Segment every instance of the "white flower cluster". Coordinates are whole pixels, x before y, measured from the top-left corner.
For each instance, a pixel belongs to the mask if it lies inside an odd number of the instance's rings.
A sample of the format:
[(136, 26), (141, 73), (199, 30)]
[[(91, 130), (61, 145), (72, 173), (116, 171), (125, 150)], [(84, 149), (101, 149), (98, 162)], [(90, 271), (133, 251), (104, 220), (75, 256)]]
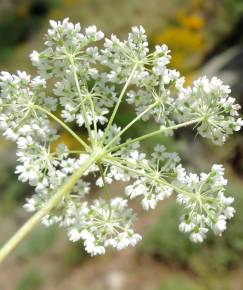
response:
[[(199, 177), (197, 174), (190, 173), (188, 176), (184, 169), (180, 166), (177, 167), (177, 176), (176, 185), (180, 188), (182, 193), (177, 195), (177, 201), (184, 209), (184, 213), (181, 219), (181, 222), (179, 226), (179, 230), (186, 233), (190, 233), (190, 239), (194, 242), (203, 242), (209, 229), (212, 229), (216, 235), (222, 235), (222, 232), (226, 230), (226, 221), (234, 216), (235, 210), (231, 205), (235, 199), (231, 197), (225, 197), (224, 192), (227, 181), (224, 177), (224, 170), (222, 165), (214, 165), (209, 174), (201, 173)], [(182, 194), (189, 191), (188, 196)], [(191, 191), (194, 195), (190, 194)]]
[[(162, 182), (165, 177), (171, 177), (173, 174), (177, 164), (180, 160), (177, 154), (173, 152), (174, 153), (167, 152), (165, 147), (162, 145), (157, 145), (154, 149), (154, 151), (151, 156), (151, 159), (147, 160), (145, 158), (145, 153), (139, 154), (138, 150), (130, 153), (128, 160), (131, 164), (132, 169), (134, 167), (139, 169), (138, 173), (131, 177), (136, 181), (125, 188), (125, 193), (132, 199), (138, 196), (142, 196), (142, 205), (145, 210), (154, 209), (159, 201), (171, 196), (173, 188)], [(152, 174), (153, 178), (150, 178)]]
[(181, 114), (180, 120), (190, 120), (194, 118), (202, 118), (202, 120), (198, 122), (200, 124), (197, 129), (201, 136), (211, 139), (213, 143), (220, 145), (224, 143), (228, 135), (233, 134), (234, 131), (239, 131), (243, 124), (243, 120), (239, 116), (240, 105), (235, 104), (235, 99), (229, 96), (231, 91), (228, 85), (223, 85), (222, 81), (215, 77), (210, 80), (205, 77), (202, 77), (194, 82), (192, 88), (184, 89), (181, 93), (177, 104)]
[(53, 111), (56, 110), (57, 99), (51, 97), (47, 97), (45, 93), (46, 81), (38, 76), (32, 79), (31, 76), (23, 72), (18, 71), (16, 76), (6, 72), (2, 72), (0, 76), (0, 89), (1, 93), (0, 106), (0, 128), (4, 130), (4, 134), (8, 139), (15, 140), (22, 135), (31, 135), (32, 133), (37, 134), (44, 138), (51, 133), (49, 127), (49, 122), (47, 116), (46, 116), (40, 112), (37, 112), (36, 105), (44, 107), (48, 107), (49, 111)]
[(128, 36), (128, 40), (122, 41), (118, 39), (115, 35), (112, 35), (110, 39), (106, 38), (102, 52), (101, 59), (101, 63), (110, 68), (110, 73), (109, 71), (108, 77), (112, 82), (117, 83), (122, 83), (126, 81), (130, 74), (133, 69), (134, 65), (137, 64), (137, 69), (133, 80), (140, 81), (146, 73), (145, 65), (147, 64), (147, 55), (149, 51), (148, 46), (147, 37), (144, 30), (141, 26), (139, 27), (133, 27), (131, 32)]
[(102, 199), (95, 200), (90, 206), (86, 203), (81, 203), (78, 209), (74, 203), (73, 208), (69, 208), (68, 212), (68, 218), (65, 219), (71, 222), (67, 225), (69, 229), (68, 234), (70, 240), (75, 242), (83, 238), (86, 251), (92, 255), (103, 254), (105, 253), (105, 249), (109, 246), (121, 250), (130, 245), (135, 246), (137, 242), (141, 239), (141, 235), (135, 234), (131, 226), (134, 221), (135, 216), (133, 213), (132, 209), (128, 208), (127, 200), (117, 197), (110, 200), (109, 203)]
[[(91, 26), (85, 29), (82, 34), (80, 24), (74, 25), (66, 19), (62, 22), (51, 21), (51, 27), (48, 31), (45, 44), (48, 48), (40, 53), (34, 51), (31, 55), (32, 64), (37, 67), (39, 74), (46, 79), (56, 77), (61, 79), (54, 84), (53, 93), (60, 98), (60, 105), (63, 107), (62, 114), (63, 119), (67, 122), (71, 122), (75, 120), (80, 127), (85, 123), (84, 117), (81, 111), (81, 101), (83, 102), (87, 115), (87, 120), (90, 125), (93, 119), (103, 125), (107, 120), (106, 116), (116, 100), (116, 95), (114, 86), (108, 83), (109, 80), (106, 74), (99, 74), (97, 68), (93, 66), (100, 60), (100, 54), (98, 48), (93, 45), (104, 37), (103, 32), (97, 30), (95, 26)], [(78, 74), (78, 78), (81, 94), (78, 93), (72, 69), (73, 64)], [(95, 84), (88, 87), (87, 82)], [(90, 99), (92, 97), (93, 108)]]
[[(190, 125), (197, 125), (200, 134), (218, 144), (222, 144), (227, 136), (240, 129), (242, 122), (238, 115), (239, 106), (229, 94), (231, 90), (215, 77), (211, 80), (204, 78), (195, 81), (192, 88), (184, 89), (184, 78), (175, 70), (168, 68), (171, 56), (167, 45), (157, 46), (151, 53), (143, 27), (133, 27), (126, 40), (122, 41), (113, 34), (109, 39), (105, 38), (103, 46), (96, 43), (105, 37), (94, 25), (82, 30), (79, 24), (73, 24), (67, 19), (61, 21), (50, 21), (51, 27), (46, 35), (45, 50), (41, 52), (34, 51), (31, 55), (31, 60), (39, 75), (34, 78), (19, 70), (15, 76), (3, 71), (0, 76), (0, 126), (6, 137), (16, 141), (18, 163), (16, 172), (22, 182), (28, 182), (35, 187), (35, 193), (24, 206), (28, 212), (45, 209), (48, 204), (51, 210), (41, 217), (44, 224), (48, 226), (56, 223), (67, 229), (70, 240), (75, 241), (83, 239), (86, 250), (92, 255), (103, 254), (108, 245), (119, 250), (135, 244), (142, 238), (132, 230), (135, 215), (128, 205), (128, 199), (140, 198), (144, 210), (154, 209), (158, 202), (176, 192), (178, 201), (183, 205), (185, 211), (179, 228), (185, 232), (190, 232), (192, 241), (202, 241), (210, 227), (216, 234), (221, 234), (226, 227), (226, 219), (233, 217), (234, 210), (230, 205), (234, 199), (223, 196), (226, 183), (223, 177), (223, 168), (215, 165), (210, 173), (198, 176), (194, 174), (187, 175), (181, 165), (177, 153), (168, 152), (163, 145), (156, 145), (150, 156), (140, 152), (140, 142), (156, 135), (170, 133), (179, 128)], [(138, 121), (147, 121), (152, 119), (158, 124), (159, 129), (133, 139), (124, 140), (124, 134)], [(135, 109), (136, 117), (122, 128), (114, 123), (120, 105), (124, 100)], [(103, 196), (86, 203), (85, 199), (91, 190), (91, 185), (86, 177), (92, 173), (96, 185), (102, 188)], [(124, 198), (110, 197), (108, 185), (114, 181), (126, 182)], [(60, 144), (60, 127), (66, 130), (79, 144), (77, 150), (71, 150), (64, 144)], [(52, 79), (53, 89), (51, 98), (46, 95), (46, 83), (47, 79)], [(54, 126), (53, 122), (57, 122), (59, 127)]]
[[(95, 63), (98, 57), (98, 48), (90, 45), (105, 37), (101, 31), (97, 31), (96, 27), (92, 26), (85, 29), (84, 33), (81, 33), (81, 29), (80, 24), (73, 25), (67, 18), (62, 21), (50, 21), (51, 28), (47, 32), (45, 44), (48, 47), (43, 52), (39, 53), (34, 50), (30, 57), (34, 66), (38, 67), (38, 72), (42, 77), (46, 79), (54, 77), (59, 77), (63, 79), (65, 78), (67, 73), (70, 72), (70, 63), (69, 58), (71, 55), (75, 57), (75, 63), (79, 70), (79, 74), (82, 74), (82, 80), (89, 78), (90, 74), (97, 73), (92, 71), (91, 64)], [(85, 74), (88, 70), (89, 74)]]
[[(161, 46), (156, 46), (154, 51), (151, 55), (143, 75), (141, 75), (141, 80), (136, 82), (137, 88), (129, 91), (127, 95), (127, 102), (130, 104), (134, 104), (137, 115), (142, 114), (142, 120), (146, 121), (152, 117), (155, 121), (163, 126), (168, 126), (174, 123), (172, 116), (176, 113), (175, 101), (175, 97), (172, 93), (173, 91), (181, 91), (184, 83), (184, 79), (178, 71), (167, 68), (167, 64), (169, 64), (171, 56), (170, 55), (170, 51), (166, 45)], [(146, 110), (150, 105), (152, 108), (147, 112)]]
[[(30, 198), (27, 199), (27, 202), (24, 207), (27, 211), (32, 212), (42, 207), (45, 203), (68, 178), (74, 172), (84, 163), (87, 158), (87, 154), (80, 154), (79, 158), (70, 157), (69, 149), (63, 144), (58, 145), (55, 152), (51, 152), (50, 146), (46, 147), (45, 144), (34, 142), (31, 137), (23, 138), (25, 137), (19, 137), (17, 144), (19, 149), (17, 153), (18, 160), (21, 164), (16, 166), (16, 171), (19, 175), (19, 180), (23, 182), (29, 181), (30, 185), (35, 186), (36, 193)], [(81, 202), (85, 196), (90, 192), (90, 186), (89, 182), (79, 179), (73, 188), (70, 194), (70, 198), (76, 202)], [(62, 221), (62, 215), (56, 217), (56, 212), (53, 212), (53, 217), (51, 214), (42, 221), (47, 225), (49, 225)], [(94, 173), (98, 170), (96, 165), (94, 165), (88, 169), (83, 175), (87, 175), (92, 172)], [(64, 213), (68, 206), (64, 198), (60, 203), (60, 208), (64, 208)], [(59, 211), (59, 206), (57, 211)]]

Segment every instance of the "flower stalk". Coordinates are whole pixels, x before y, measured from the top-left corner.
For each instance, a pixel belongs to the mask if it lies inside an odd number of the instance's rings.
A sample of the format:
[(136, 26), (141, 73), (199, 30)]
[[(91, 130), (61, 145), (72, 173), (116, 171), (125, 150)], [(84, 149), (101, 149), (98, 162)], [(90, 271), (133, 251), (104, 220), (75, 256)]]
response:
[(74, 131), (61, 120), (46, 109), (40, 106), (36, 105), (34, 108), (43, 112), (59, 124), (71, 135), (88, 151), (89, 151), (89, 147)]

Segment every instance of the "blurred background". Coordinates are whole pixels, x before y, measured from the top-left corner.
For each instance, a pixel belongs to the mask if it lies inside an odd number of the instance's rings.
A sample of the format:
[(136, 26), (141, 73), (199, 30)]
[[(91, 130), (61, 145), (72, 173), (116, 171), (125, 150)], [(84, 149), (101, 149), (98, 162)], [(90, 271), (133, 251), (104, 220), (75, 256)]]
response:
[[(180, 212), (173, 199), (161, 203), (155, 210), (148, 213), (139, 210), (140, 217), (136, 225), (137, 229), (144, 237), (139, 246), (120, 252), (109, 251), (106, 256), (91, 258), (86, 255), (81, 244), (73, 244), (67, 240), (65, 233), (54, 227), (48, 229), (38, 226), (0, 268), (0, 290), (7, 290), (150, 290), (243, 290), (243, 284), (243, 153), (243, 135), (240, 131), (222, 147), (216, 147), (203, 140), (193, 137), (189, 130), (178, 131), (173, 138), (160, 136), (153, 139), (153, 142), (143, 147), (145, 151), (159, 142), (180, 153), (186, 167), (193, 171), (207, 171), (214, 163), (225, 164), (227, 178), (230, 179), (228, 190), (235, 198), (236, 216), (229, 224), (227, 231), (221, 238), (210, 237), (203, 245), (195, 245), (177, 230)], [(18, 69), (34, 74), (28, 56), (33, 49), (40, 50), (43, 45), (43, 35), (48, 26), (48, 19), (62, 19), (67, 16), (74, 22), (78, 21), (83, 26), (95, 24), (108, 35), (114, 33), (122, 37), (127, 35), (132, 25), (143, 25), (147, 32), (151, 45), (166, 43), (172, 51), (172, 66), (181, 71), (186, 77), (188, 86), (196, 77), (202, 74), (209, 76), (217, 75), (232, 87), (232, 93), (243, 106), (243, 0), (79, 0), (0, 0), (0, 70), (6, 70), (13, 73)], [(24, 199), (34, 191), (26, 185), (19, 183), (14, 172), (16, 156), (14, 144), (8, 142), (1, 137), (0, 142), (0, 218), (1, 222), (0, 233), (0, 245), (2, 245), (28, 217), (22, 207)], [(131, 118), (131, 113), (125, 108), (118, 121), (121, 125)], [(75, 145), (70, 138), (63, 131), (62, 140), (71, 147)], [(121, 184), (114, 184), (113, 188), (116, 193), (122, 194)], [(141, 124), (130, 134), (135, 136), (144, 129)]]

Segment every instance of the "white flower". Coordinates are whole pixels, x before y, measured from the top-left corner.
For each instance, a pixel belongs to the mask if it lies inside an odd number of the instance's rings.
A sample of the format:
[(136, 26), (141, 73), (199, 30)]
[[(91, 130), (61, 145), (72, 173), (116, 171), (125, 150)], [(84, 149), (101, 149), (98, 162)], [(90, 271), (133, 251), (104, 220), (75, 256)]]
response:
[[(96, 180), (96, 185), (100, 187), (103, 187), (104, 185), (103, 179), (104, 178), (100, 177)], [(113, 179), (108, 176), (107, 177), (106, 175), (105, 180), (107, 184), (111, 184), (112, 180)]]
[(187, 233), (192, 231), (195, 226), (195, 225), (191, 223), (187, 223), (183, 222), (179, 224), (179, 230), (182, 232)]
[(68, 236), (70, 240), (70, 241), (75, 242), (81, 239), (81, 232), (80, 234), (76, 228), (71, 229), (68, 233)]
[(134, 246), (142, 239), (141, 235), (137, 234), (135, 234), (131, 236), (130, 239), (130, 243), (133, 247)]
[(26, 204), (23, 206), (26, 211), (29, 212), (34, 212), (36, 209), (36, 200), (33, 198), (26, 198)]
[(223, 210), (223, 214), (229, 219), (230, 219), (234, 216), (235, 212), (235, 209), (232, 207), (227, 207)]
[(95, 25), (91, 26), (90, 26), (85, 29), (86, 34), (87, 36), (95, 41), (99, 41), (100, 40), (104, 37), (104, 33), (100, 31), (97, 31), (97, 29)]
[(190, 238), (192, 242), (197, 243), (202, 243), (204, 240), (206, 236), (206, 234), (208, 230), (205, 228), (200, 228), (199, 230), (190, 234)]
[(151, 194), (153, 195), (147, 196), (146, 197), (142, 199), (142, 205), (145, 210), (154, 209), (157, 203), (155, 195)]
[(38, 65), (40, 61), (40, 54), (36, 51), (35, 50), (30, 54), (30, 58), (32, 62), (34, 65)]
[(105, 254), (105, 247), (103, 246), (97, 246), (93, 243), (91, 243), (93, 242), (89, 243), (85, 241), (84, 243), (85, 247), (85, 250), (92, 256), (98, 255)]
[(222, 235), (222, 232), (226, 230), (226, 217), (224, 215), (220, 215), (222, 216), (219, 216), (217, 221), (213, 226), (213, 230), (216, 235)]

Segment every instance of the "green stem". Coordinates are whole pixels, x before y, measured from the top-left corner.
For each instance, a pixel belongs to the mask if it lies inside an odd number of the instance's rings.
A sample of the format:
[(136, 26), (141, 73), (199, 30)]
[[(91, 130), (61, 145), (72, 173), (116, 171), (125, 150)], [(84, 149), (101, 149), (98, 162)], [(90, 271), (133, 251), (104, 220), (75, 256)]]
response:
[(58, 123), (74, 137), (86, 150), (88, 150), (90, 149), (88, 145), (72, 130), (71, 130), (69, 126), (68, 126), (53, 114), (44, 108), (40, 106), (36, 105), (35, 104), (35, 108), (43, 112), (49, 116)]
[(76, 172), (72, 175), (70, 177), (63, 185), (60, 189), (50, 200), (46, 202), (46, 204), (27, 221), (10, 239), (0, 250), (0, 263), (4, 261), (4, 260), (14, 249), (32, 230), (41, 220), (41, 219), (57, 206), (61, 199), (63, 198), (71, 192), (73, 187), (83, 174), (90, 166), (98, 161), (102, 157), (102, 153), (97, 151), (90, 155), (90, 156)]
[(120, 94), (117, 102), (115, 107), (109, 120), (109, 122), (102, 137), (101, 142), (102, 143), (103, 143), (109, 131), (110, 127), (111, 127), (117, 112), (121, 103), (125, 93), (132, 79), (137, 68), (138, 64), (136, 63), (133, 68)]
[(182, 123), (168, 127), (165, 127), (160, 129), (144, 135), (134, 139), (128, 141), (112, 148), (107, 151), (107, 152), (111, 152), (127, 146), (133, 143), (147, 139), (160, 134), (164, 132), (169, 130), (173, 130), (188, 126), (193, 124), (198, 123), (202, 120), (202, 118), (198, 118), (196, 119)]
[(84, 119), (85, 127), (87, 128), (89, 135), (90, 140), (92, 140), (92, 135), (90, 126), (88, 120), (86, 112), (86, 107), (85, 109), (84, 103), (82, 98), (83, 98), (80, 88), (79, 82), (78, 80), (77, 71), (72, 55), (69, 55), (69, 58), (71, 65), (73, 73), (76, 86), (80, 100), (82, 114)]
[(98, 163), (98, 165), (100, 172), (103, 182), (103, 187), (105, 196), (107, 201), (108, 201), (109, 207), (109, 216), (110, 216), (112, 211), (111, 206), (110, 200), (111, 198), (109, 190), (107, 186), (107, 182), (106, 181), (104, 172), (102, 164)]
[(157, 106), (158, 102), (156, 102), (147, 107), (147, 109), (146, 109), (135, 118), (125, 127), (107, 144), (105, 148), (109, 148), (110, 146), (111, 145), (122, 135), (135, 123), (139, 120), (147, 113), (155, 107)]
[(90, 103), (92, 112), (93, 122), (94, 129), (95, 135), (95, 144), (97, 140), (98, 131), (97, 128), (97, 123), (95, 119), (95, 112), (94, 103), (91, 96), (89, 95), (88, 94), (88, 99)]
[(89, 153), (87, 151), (75, 150), (69, 150), (68, 153), (73, 154), (84, 154), (88, 155)]

